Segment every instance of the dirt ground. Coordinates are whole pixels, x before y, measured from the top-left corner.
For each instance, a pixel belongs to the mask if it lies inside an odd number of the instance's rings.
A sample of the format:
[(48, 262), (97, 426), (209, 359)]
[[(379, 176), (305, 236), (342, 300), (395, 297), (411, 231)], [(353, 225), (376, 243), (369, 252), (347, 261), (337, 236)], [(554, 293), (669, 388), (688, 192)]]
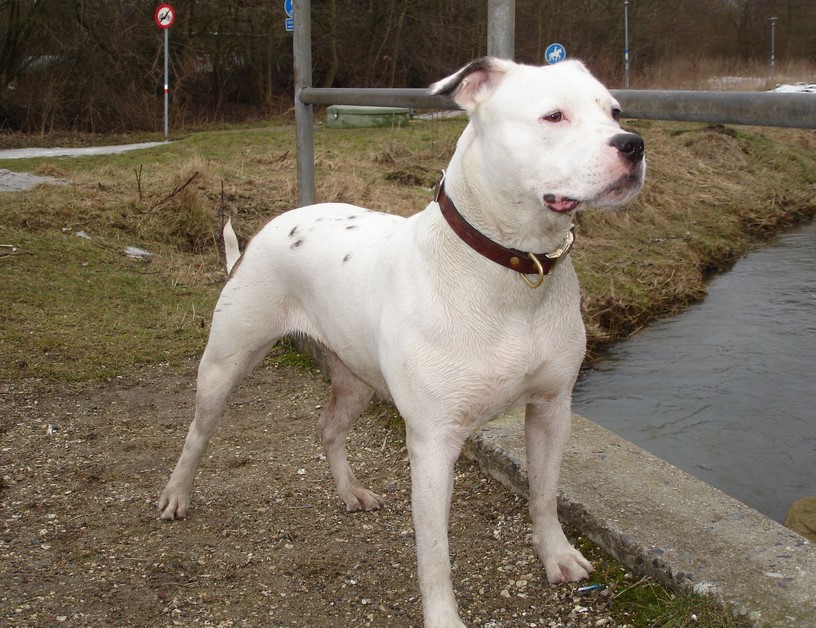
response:
[[(409, 464), (399, 430), (393, 429), (393, 409), (377, 404), (358, 422), (351, 436), (350, 461), (362, 481), (387, 498), (386, 508), (380, 512), (348, 514), (337, 496), (316, 433), (317, 416), (329, 397), (324, 376), (296, 367), (265, 365), (234, 393), (225, 417), (198, 473), (190, 516), (181, 522), (161, 523), (154, 503), (174, 464), (192, 415), (195, 363), (179, 369), (162, 365), (101, 384), (54, 385), (35, 381), (0, 385), (0, 531), (0, 624), (20, 626), (70, 625), (349, 626), (421, 626), (421, 617), (410, 506)], [(451, 519), (451, 541), (454, 582), (463, 619), (471, 626), (619, 626), (608, 614), (608, 597), (597, 593), (580, 596), (575, 585), (551, 586), (530, 547), (527, 503), (481, 475), (473, 464), (460, 460)]]

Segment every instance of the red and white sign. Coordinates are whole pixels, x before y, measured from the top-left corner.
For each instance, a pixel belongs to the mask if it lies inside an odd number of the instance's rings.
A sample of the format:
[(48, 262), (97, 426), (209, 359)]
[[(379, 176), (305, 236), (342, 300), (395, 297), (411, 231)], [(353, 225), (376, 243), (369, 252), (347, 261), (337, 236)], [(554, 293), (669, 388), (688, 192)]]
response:
[(160, 29), (169, 29), (174, 23), (176, 15), (174, 8), (168, 4), (162, 4), (157, 7), (154, 17), (155, 22)]

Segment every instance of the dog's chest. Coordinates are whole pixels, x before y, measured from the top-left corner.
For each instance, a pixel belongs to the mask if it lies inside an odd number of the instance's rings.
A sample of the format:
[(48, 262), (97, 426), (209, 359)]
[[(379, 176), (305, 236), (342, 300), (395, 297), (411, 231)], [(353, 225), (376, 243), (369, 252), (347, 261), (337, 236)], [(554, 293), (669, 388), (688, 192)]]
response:
[(476, 428), (516, 407), (533, 402), (550, 401), (569, 393), (574, 382), (574, 368), (570, 362), (557, 359), (531, 360), (524, 364), (526, 356), (496, 353), (492, 361), (480, 371), (474, 369), (461, 378), (462, 385), (447, 391), (449, 404), (444, 412), (460, 425), (468, 429)]
[(561, 318), (555, 320), (521, 321), (504, 325), (489, 336), (482, 350), (482, 371), (485, 377), (496, 382), (496, 392), (509, 396), (526, 397), (530, 396), (549, 395), (552, 388), (560, 388), (582, 358), (585, 348), (583, 327), (579, 320), (574, 326)]
[(577, 308), (567, 307), (550, 312), (540, 311), (531, 316), (498, 308), (494, 313), (478, 312), (478, 316), (455, 319), (443, 336), (435, 339), (433, 352), (427, 345), (422, 354), (430, 359), (418, 368), (425, 372), (421, 376), (432, 393), (432, 398), (445, 398), (461, 423), (470, 427), (479, 425), (515, 406), (532, 401), (551, 399), (566, 393), (571, 389), (584, 354), (585, 344), (584, 331)]

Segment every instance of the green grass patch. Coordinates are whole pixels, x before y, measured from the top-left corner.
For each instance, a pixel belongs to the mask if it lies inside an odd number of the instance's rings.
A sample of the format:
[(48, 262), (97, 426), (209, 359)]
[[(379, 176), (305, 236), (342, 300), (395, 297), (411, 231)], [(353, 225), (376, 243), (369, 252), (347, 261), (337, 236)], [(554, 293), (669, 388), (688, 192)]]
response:
[(746, 628), (752, 624), (728, 614), (713, 598), (689, 592), (674, 593), (646, 578), (641, 578), (622, 587), (613, 597), (611, 604), (612, 611), (619, 621), (640, 628), (694, 628), (702, 626), (709, 628)]
[(291, 338), (284, 338), (277, 342), (275, 346), (271, 351), (267, 359), (274, 366), (278, 368), (292, 368), (301, 371), (316, 374), (318, 369), (312, 354), (302, 349), (299, 345), (297, 341)]
[(214, 285), (191, 289), (168, 281), (152, 269), (162, 260), (148, 261), (126, 257), (122, 248), (75, 235), (75, 231), (28, 234), (6, 231), (16, 246), (16, 253), (2, 259), (4, 291), (9, 297), (4, 304), (0, 337), (0, 376), (10, 379), (31, 376), (59, 381), (87, 380), (115, 376), (138, 365), (162, 362), (174, 363), (200, 353), (206, 340), (208, 319), (219, 287)]
[(637, 628), (747, 628), (751, 625), (746, 619), (735, 617), (720, 605), (713, 597), (688, 591), (672, 591), (646, 576), (637, 576), (613, 559), (587, 537), (573, 529), (567, 531), (569, 537), (576, 539), (576, 546), (593, 564), (595, 570), (587, 581), (580, 583), (580, 587), (598, 585), (597, 589), (586, 592), (585, 596), (604, 600), (612, 616), (619, 625)]
[[(45, 185), (29, 192), (1, 194), (0, 205), (0, 259), (6, 303), (0, 315), (0, 373), (6, 378), (31, 377), (68, 381), (110, 377), (141, 364), (179, 361), (200, 354), (206, 341), (212, 308), (224, 279), (219, 233), (222, 213), (230, 214), (241, 239), (245, 242), (265, 221), (296, 205), (294, 133), (291, 127), (266, 125), (194, 133), (168, 145), (110, 156), (42, 158), (0, 162), (0, 167), (68, 180), (68, 186)], [(423, 123), (417, 130), (348, 132), (322, 130), (317, 133), (317, 162), (320, 200), (346, 200), (386, 208), (400, 205), (406, 213), (416, 211), (446, 156), (440, 145), (450, 148), (463, 123)], [(281, 364), (306, 366), (301, 354), (286, 349), (276, 358)], [(152, 252), (147, 259), (132, 259), (123, 254), (128, 245)], [(352, 161), (348, 172), (340, 172), (349, 155)], [(79, 138), (70, 138), (70, 146), (87, 143)]]

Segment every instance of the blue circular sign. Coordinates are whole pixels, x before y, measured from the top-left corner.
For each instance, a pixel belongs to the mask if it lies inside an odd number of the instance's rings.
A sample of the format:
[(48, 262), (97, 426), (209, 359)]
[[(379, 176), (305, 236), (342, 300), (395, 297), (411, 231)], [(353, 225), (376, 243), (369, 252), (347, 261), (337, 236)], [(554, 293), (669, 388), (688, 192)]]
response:
[(559, 43), (551, 43), (545, 51), (545, 59), (550, 64), (554, 64), (566, 59), (566, 50), (564, 46)]
[(293, 17), (293, 0), (284, 0), (284, 8), (285, 12), (290, 18)]

